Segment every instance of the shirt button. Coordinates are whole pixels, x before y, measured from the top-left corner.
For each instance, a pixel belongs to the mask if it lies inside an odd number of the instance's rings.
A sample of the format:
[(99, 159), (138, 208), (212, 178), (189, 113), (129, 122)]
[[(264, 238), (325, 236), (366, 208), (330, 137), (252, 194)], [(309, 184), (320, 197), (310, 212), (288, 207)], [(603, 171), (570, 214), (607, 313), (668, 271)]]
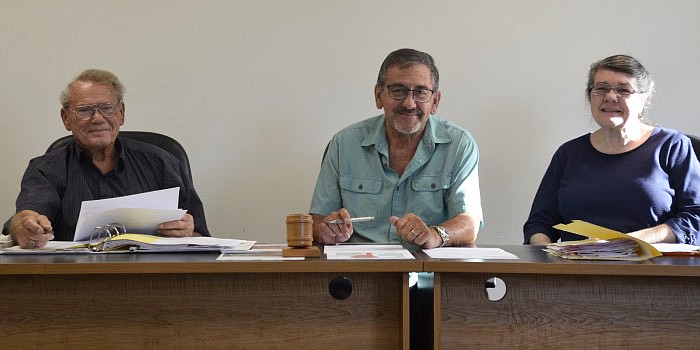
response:
[(435, 183), (433, 183), (432, 185), (431, 183), (431, 188), (433, 188), (433, 189), (437, 187)]
[(363, 185), (361, 183), (358, 187), (358, 189), (361, 189), (359, 190), (363, 189)]

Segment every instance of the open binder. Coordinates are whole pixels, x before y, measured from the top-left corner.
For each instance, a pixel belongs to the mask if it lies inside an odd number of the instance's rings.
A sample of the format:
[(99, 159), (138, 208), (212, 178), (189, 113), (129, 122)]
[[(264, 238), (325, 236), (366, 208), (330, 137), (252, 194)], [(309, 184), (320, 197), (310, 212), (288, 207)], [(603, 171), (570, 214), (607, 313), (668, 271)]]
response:
[(73, 251), (86, 249), (92, 252), (105, 252), (126, 251), (135, 252), (140, 251), (163, 252), (208, 251), (219, 251), (223, 249), (230, 250), (249, 250), (256, 242), (252, 241), (233, 239), (227, 239), (207, 237), (165, 237), (145, 234), (127, 233), (123, 225), (116, 223), (107, 225), (99, 226), (94, 229), (89, 241), (64, 249)]

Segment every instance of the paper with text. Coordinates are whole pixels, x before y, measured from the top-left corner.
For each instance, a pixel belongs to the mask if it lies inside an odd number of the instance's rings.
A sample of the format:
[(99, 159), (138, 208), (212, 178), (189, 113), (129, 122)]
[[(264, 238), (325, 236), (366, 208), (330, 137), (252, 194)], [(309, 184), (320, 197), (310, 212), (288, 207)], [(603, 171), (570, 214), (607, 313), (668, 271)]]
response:
[(179, 186), (173, 188), (148, 192), (126, 196), (82, 202), (74, 238), (75, 242), (88, 241), (95, 227), (115, 223), (121, 224), (126, 228), (127, 232), (153, 234), (160, 223), (182, 219), (187, 210), (178, 209), (179, 197)]
[(411, 253), (400, 245), (360, 245), (352, 244), (346, 245), (341, 244), (337, 245), (328, 245), (324, 247), (324, 252), (326, 255), (328, 260), (368, 260), (407, 259), (415, 259)]

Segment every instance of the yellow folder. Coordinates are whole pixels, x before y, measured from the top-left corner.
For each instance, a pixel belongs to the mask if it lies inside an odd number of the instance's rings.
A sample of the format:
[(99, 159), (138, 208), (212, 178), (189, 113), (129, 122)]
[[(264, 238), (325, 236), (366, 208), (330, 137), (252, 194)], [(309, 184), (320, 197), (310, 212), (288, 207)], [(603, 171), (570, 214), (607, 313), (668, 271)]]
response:
[[(548, 245), (546, 251), (552, 254), (566, 258), (571, 259), (606, 260), (625, 260), (638, 261), (650, 259), (663, 254), (646, 242), (642, 240), (617, 231), (583, 221), (579, 220), (573, 220), (570, 224), (555, 224), (554, 228), (565, 231), (588, 237), (586, 240), (555, 243)], [(636, 253), (629, 255), (621, 255), (617, 256), (614, 254), (607, 255), (603, 254), (599, 255), (571, 254), (561, 254), (564, 247), (569, 248), (586, 245), (593, 246), (599, 245), (602, 253), (604, 252), (605, 244), (617, 240), (633, 240), (636, 244)]]

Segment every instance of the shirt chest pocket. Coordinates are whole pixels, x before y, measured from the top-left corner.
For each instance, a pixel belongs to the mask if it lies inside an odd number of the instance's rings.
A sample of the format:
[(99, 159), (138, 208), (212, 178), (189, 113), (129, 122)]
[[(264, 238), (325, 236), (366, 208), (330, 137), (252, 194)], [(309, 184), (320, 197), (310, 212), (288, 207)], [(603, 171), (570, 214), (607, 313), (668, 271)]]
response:
[(449, 174), (439, 174), (437, 175), (431, 175), (415, 176), (411, 182), (411, 191), (412, 200), (408, 207), (409, 211), (423, 218), (432, 218), (445, 212), (445, 204), (444, 199), (446, 192), (450, 187), (450, 182), (451, 178)]
[(367, 178), (363, 178), (344, 176), (340, 176), (340, 186), (342, 190), (356, 193), (361, 194), (376, 194), (380, 192), (382, 183), (380, 179)]
[[(348, 210), (352, 216), (377, 216), (381, 194), (382, 184), (381, 179), (375, 178), (363, 178), (344, 176), (340, 176), (340, 182), (342, 206)], [(357, 223), (356, 228), (359, 229), (362, 223)]]
[(450, 186), (451, 176), (448, 174), (441, 174), (437, 175), (428, 175), (418, 176), (414, 177), (411, 183), (412, 189), (417, 192), (434, 192), (448, 189)]

